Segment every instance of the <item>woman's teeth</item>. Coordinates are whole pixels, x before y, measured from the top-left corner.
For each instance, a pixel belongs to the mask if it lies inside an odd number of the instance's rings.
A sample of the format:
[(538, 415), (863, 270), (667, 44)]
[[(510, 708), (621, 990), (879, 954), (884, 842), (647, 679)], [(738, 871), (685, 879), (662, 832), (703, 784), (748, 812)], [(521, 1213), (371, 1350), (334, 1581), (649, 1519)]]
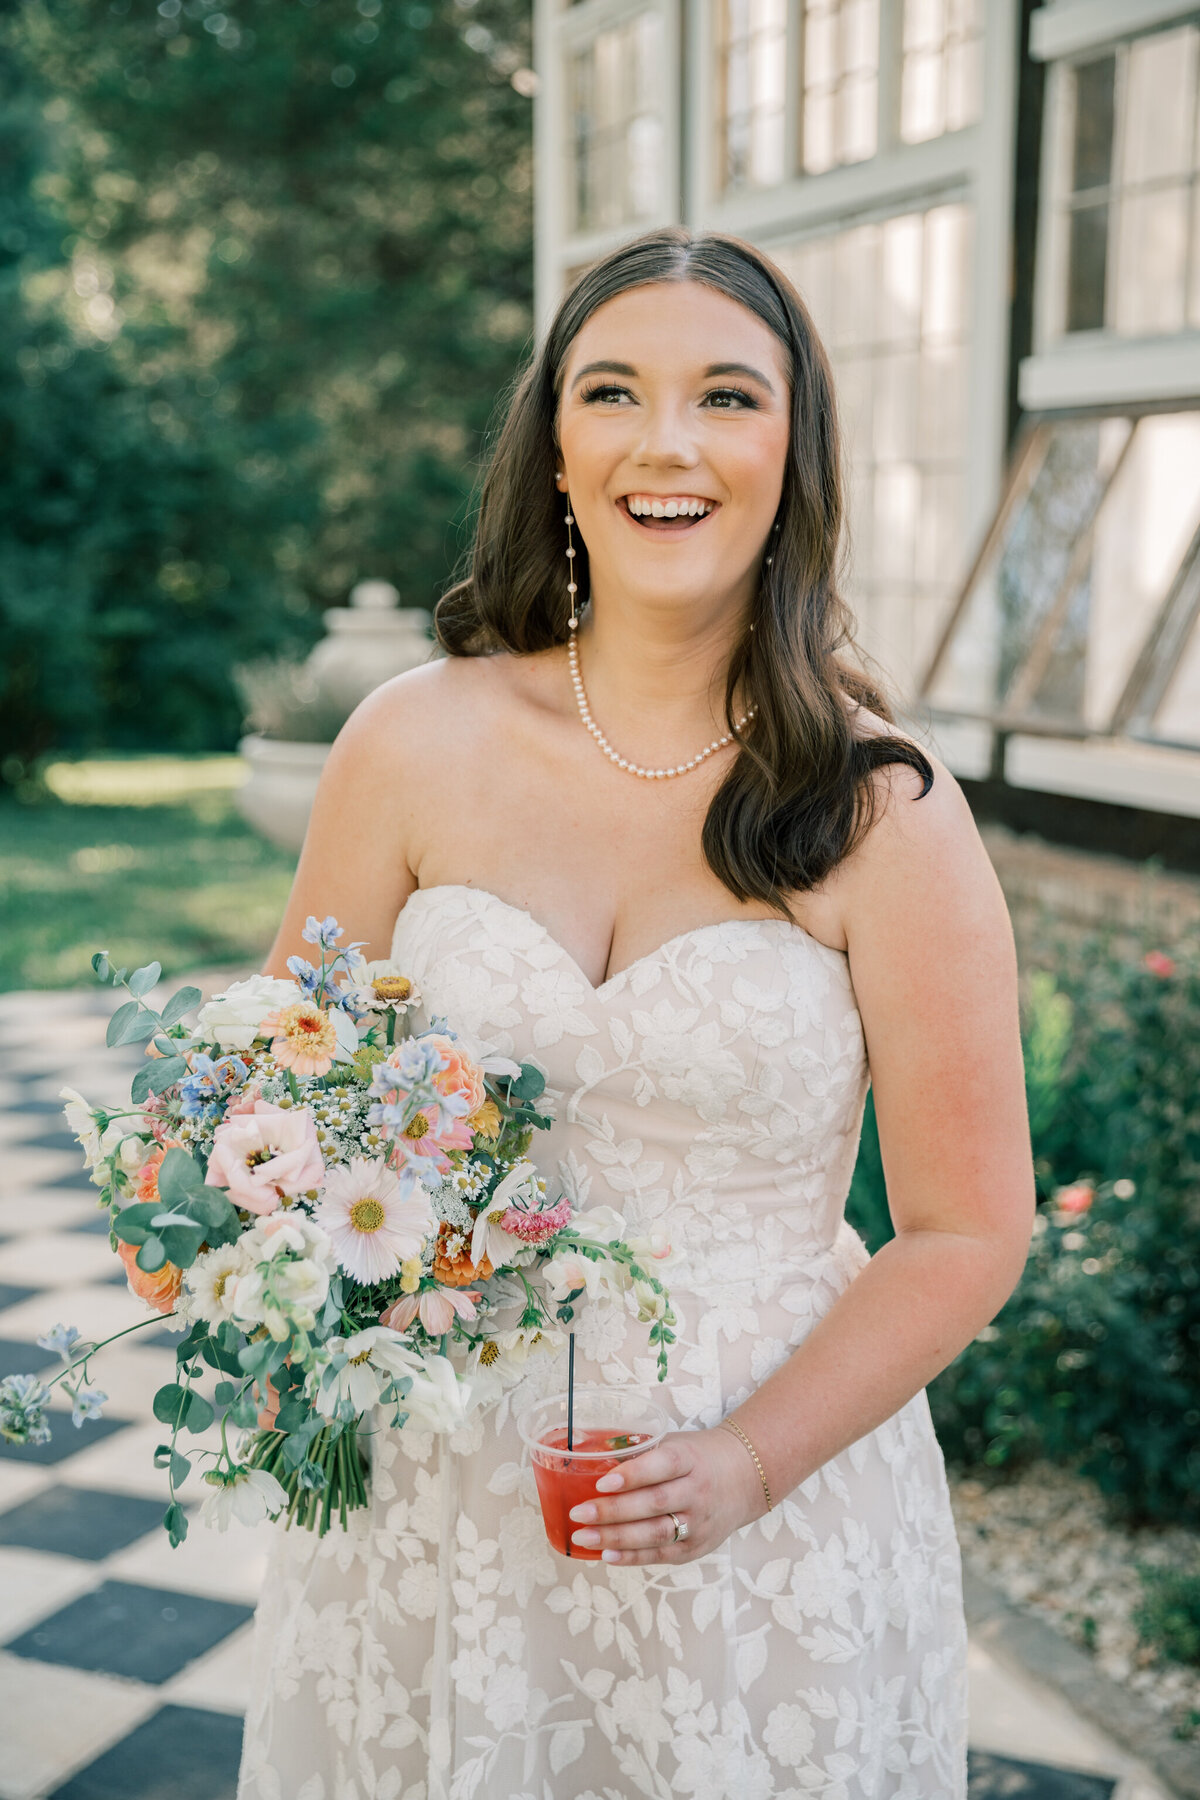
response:
[(630, 514), (636, 518), (673, 519), (680, 517), (699, 518), (707, 516), (713, 509), (714, 502), (697, 497), (683, 496), (665, 498), (635, 495), (625, 497), (625, 504)]

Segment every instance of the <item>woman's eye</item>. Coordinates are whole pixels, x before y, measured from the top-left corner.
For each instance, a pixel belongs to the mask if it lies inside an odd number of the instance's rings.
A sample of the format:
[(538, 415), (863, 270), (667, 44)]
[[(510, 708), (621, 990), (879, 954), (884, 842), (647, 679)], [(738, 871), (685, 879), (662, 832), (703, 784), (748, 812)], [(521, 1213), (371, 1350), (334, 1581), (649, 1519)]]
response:
[(705, 396), (706, 402), (712, 402), (715, 410), (737, 410), (743, 407), (756, 408), (758, 403), (753, 396), (743, 390), (735, 388), (725, 388), (711, 391)]
[(629, 394), (629, 390), (616, 384), (603, 384), (584, 390), (581, 397), (585, 404), (600, 401), (608, 401), (617, 400)]

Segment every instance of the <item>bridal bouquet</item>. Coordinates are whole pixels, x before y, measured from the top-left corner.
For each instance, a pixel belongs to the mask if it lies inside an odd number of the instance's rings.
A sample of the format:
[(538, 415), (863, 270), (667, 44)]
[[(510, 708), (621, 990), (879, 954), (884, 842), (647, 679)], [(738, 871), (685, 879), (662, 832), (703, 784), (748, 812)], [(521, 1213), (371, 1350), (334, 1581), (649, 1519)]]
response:
[[(292, 980), (252, 976), (199, 1007), (200, 990), (185, 986), (157, 1012), (145, 1001), (162, 974), (156, 963), (128, 974), (96, 955), (96, 975), (129, 993), (108, 1023), (109, 1046), (147, 1042), (147, 1061), (132, 1080), (129, 1109), (104, 1110), (65, 1088), (66, 1113), (110, 1216), (111, 1243), (133, 1290), (151, 1309), (142, 1324), (178, 1323), (177, 1376), (152, 1398), (166, 1438), (154, 1454), (171, 1490), (163, 1525), (176, 1546), (188, 1530), (178, 1491), (197, 1461), (209, 1460), (204, 1518), (221, 1527), (280, 1514), (322, 1534), (368, 1500), (359, 1436), (375, 1408), (389, 1425), (452, 1432), (503, 1392), (531, 1354), (560, 1343), (580, 1301), (625, 1296), (648, 1327), (663, 1380), (674, 1319), (663, 1284), (646, 1265), (668, 1251), (657, 1239), (625, 1240), (620, 1216), (603, 1207), (574, 1218), (567, 1197), (552, 1199), (528, 1152), (535, 1133), (551, 1123), (537, 1108), (545, 1085), (539, 1070), (487, 1052), (439, 1020), (414, 1033), (419, 994), (395, 964), (363, 961), (333, 918), (308, 920), (304, 935), (317, 959), (289, 958)], [(47, 1384), (30, 1374), (0, 1380), (0, 1435), (17, 1442), (47, 1442), (49, 1388), (64, 1384), (76, 1427), (99, 1414), (106, 1395), (88, 1385), (96, 1352), (140, 1325), (93, 1344), (62, 1324), (37, 1341), (65, 1364)], [(184, 1447), (220, 1417), (219, 1449)], [(196, 1387), (206, 1367), (218, 1375), (210, 1400)]]

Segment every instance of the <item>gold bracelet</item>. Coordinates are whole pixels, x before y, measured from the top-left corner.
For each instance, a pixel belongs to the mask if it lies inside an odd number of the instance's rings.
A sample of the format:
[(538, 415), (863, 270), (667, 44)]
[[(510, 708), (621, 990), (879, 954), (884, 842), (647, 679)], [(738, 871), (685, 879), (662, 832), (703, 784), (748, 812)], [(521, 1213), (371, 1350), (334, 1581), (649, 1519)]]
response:
[(755, 1464), (763, 1490), (769, 1512), (773, 1507), (770, 1491), (764, 1469), (756, 1450), (748, 1437), (732, 1418), (727, 1418), (720, 1421), (721, 1425), (729, 1428), (739, 1437), (749, 1452)]

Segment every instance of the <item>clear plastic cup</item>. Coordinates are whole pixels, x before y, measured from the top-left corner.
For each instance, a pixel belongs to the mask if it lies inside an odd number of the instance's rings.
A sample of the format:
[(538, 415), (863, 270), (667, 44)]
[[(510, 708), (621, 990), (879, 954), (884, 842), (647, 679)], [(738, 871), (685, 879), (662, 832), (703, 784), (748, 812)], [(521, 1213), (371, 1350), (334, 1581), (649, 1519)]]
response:
[(529, 1448), (548, 1541), (561, 1554), (579, 1560), (600, 1560), (601, 1551), (572, 1544), (570, 1534), (576, 1527), (568, 1515), (575, 1505), (595, 1497), (595, 1480), (628, 1459), (656, 1446), (673, 1427), (665, 1411), (654, 1400), (635, 1390), (588, 1385), (575, 1387), (571, 1447), (567, 1447), (568, 1395), (564, 1392), (537, 1403), (522, 1413), (517, 1423), (522, 1437)]

